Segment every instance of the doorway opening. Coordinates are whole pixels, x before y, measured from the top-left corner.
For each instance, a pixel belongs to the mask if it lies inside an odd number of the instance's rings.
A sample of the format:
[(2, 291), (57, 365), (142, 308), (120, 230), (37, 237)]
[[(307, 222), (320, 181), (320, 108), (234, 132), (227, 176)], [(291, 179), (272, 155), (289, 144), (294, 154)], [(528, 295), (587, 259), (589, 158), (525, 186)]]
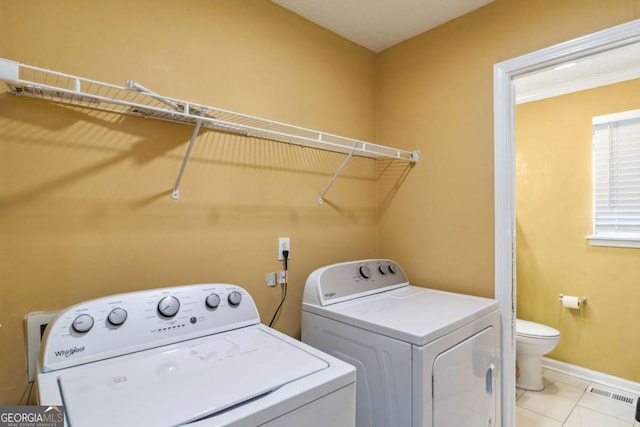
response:
[(515, 311), (516, 307), (515, 250), (515, 93), (513, 81), (517, 77), (591, 55), (640, 41), (640, 19), (547, 48), (494, 65), (494, 193), (495, 225), (495, 298), (499, 300), (501, 309), (502, 341), (501, 367), (502, 371), (502, 419), (504, 425), (515, 425)]

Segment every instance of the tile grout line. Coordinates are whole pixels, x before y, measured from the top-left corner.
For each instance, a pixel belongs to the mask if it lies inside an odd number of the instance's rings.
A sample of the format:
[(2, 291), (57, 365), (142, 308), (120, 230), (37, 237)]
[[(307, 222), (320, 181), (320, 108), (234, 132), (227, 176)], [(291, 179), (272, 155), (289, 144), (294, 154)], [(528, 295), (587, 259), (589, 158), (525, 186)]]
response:
[(588, 383), (584, 388), (581, 395), (580, 396), (567, 416), (566, 419), (562, 422), (562, 426), (564, 427), (569, 419), (570, 419), (572, 414), (576, 411), (576, 409), (579, 405), (579, 403), (584, 396), (588, 389), (591, 383)]
[[(542, 413), (537, 410), (536, 409), (527, 407), (520, 405), (521, 408), (536, 414), (550, 420), (564, 424), (567, 421), (562, 421), (555, 418), (547, 414)], [(517, 400), (521, 400), (523, 396), (527, 395), (527, 393), (531, 393), (531, 391), (527, 390), (519, 397), (521, 398)], [(572, 408), (570, 412), (572, 412), (575, 407), (577, 403)], [(532, 392), (535, 393), (537, 392)], [(568, 415), (567, 418), (568, 420)]]
[[(564, 419), (560, 420), (547, 413), (543, 413), (544, 408), (537, 406), (527, 406), (528, 398), (539, 397), (536, 392), (520, 389), (516, 389), (516, 405), (521, 409), (544, 419), (563, 426), (569, 427), (568, 420), (574, 421), (581, 416), (577, 411), (589, 411), (600, 416), (620, 421), (629, 427), (640, 427), (640, 423), (636, 422), (633, 414), (630, 418), (623, 411), (617, 412), (620, 408), (612, 412), (607, 405), (621, 406), (626, 402), (615, 400), (609, 401), (605, 396), (595, 395), (591, 396), (590, 392), (591, 388), (601, 388), (613, 392), (617, 391), (623, 394), (635, 395), (634, 391), (612, 384), (604, 383), (600, 381), (585, 378), (572, 372), (565, 372), (544, 366), (543, 375), (548, 383), (574, 389), (579, 394)], [(549, 394), (545, 398), (554, 399), (553, 394)], [(603, 405), (597, 404), (602, 398)], [(555, 415), (562, 415), (560, 412)]]

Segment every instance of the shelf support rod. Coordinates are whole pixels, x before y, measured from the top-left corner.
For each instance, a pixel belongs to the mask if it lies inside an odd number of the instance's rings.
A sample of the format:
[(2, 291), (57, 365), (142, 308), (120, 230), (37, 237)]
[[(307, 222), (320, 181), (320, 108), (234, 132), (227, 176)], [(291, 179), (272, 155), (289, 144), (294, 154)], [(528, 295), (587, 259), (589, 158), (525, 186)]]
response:
[(357, 148), (358, 148), (359, 142), (354, 145), (352, 152), (349, 153), (328, 183), (320, 194), (318, 200), (319, 205), (322, 205), (324, 202), (324, 197), (327, 192), (331, 187), (339, 175), (346, 166), (353, 156)]
[(177, 111), (181, 111), (180, 106), (175, 103), (171, 101), (166, 99), (136, 82), (132, 80), (127, 80), (126, 83), (127, 87), (147, 95), (168, 106)]
[[(191, 153), (202, 124), (202, 119), (198, 119), (191, 137), (191, 140), (188, 147), (175, 183), (172, 192), (172, 200), (179, 200), (179, 188), (181, 181), (183, 175), (190, 157)], [(201, 112), (201, 116), (203, 116), (206, 110), (202, 109)]]

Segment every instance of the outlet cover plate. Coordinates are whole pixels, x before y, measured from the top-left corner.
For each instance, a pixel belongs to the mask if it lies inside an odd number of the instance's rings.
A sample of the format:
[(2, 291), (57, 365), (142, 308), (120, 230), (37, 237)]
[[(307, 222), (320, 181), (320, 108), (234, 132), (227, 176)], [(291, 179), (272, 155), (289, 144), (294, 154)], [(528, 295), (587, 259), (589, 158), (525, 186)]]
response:
[(35, 378), (37, 360), (39, 356), (41, 343), (45, 328), (59, 312), (57, 311), (46, 312), (42, 311), (29, 313), (24, 317), (26, 355), (27, 373), (27, 381), (32, 382)]
[[(283, 251), (286, 250), (290, 251), (290, 238), (288, 237), (279, 237), (278, 240), (278, 260), (284, 260)], [(290, 253), (288, 258), (289, 260), (290, 258)]]

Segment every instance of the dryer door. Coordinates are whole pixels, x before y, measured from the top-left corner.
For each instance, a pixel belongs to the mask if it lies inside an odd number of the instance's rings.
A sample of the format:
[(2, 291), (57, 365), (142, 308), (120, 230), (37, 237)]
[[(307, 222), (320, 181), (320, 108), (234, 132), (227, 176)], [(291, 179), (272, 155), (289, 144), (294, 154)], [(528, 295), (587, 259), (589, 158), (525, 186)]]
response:
[(496, 346), (496, 332), (493, 327), (488, 327), (437, 356), (433, 365), (433, 427), (494, 427), (498, 405), (496, 389), (498, 376), (496, 371), (498, 364), (498, 356)]

